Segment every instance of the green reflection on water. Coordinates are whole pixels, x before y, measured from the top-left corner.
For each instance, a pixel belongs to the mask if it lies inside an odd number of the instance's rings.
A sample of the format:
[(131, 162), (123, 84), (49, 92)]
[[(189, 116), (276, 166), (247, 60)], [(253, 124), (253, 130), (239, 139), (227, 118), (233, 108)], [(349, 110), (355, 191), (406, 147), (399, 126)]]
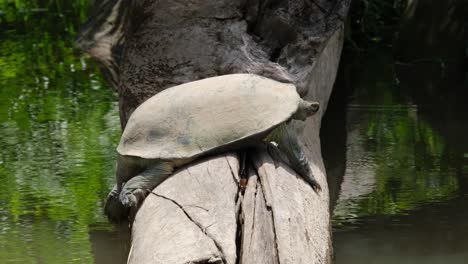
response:
[[(355, 65), (353, 60), (348, 75), (353, 76), (352, 85), (353, 90), (346, 113), (347, 141), (346, 168), (340, 196), (334, 211), (333, 224), (336, 229), (353, 227), (353, 223), (372, 216), (406, 214), (424, 204), (446, 200), (454, 197), (459, 188), (459, 180), (456, 172), (460, 162), (460, 157), (446, 142), (445, 138), (425, 120), (422, 109), (412, 103), (400, 88), (394, 74), (390, 53), (386, 51), (379, 51), (375, 54), (368, 54), (363, 65)], [(367, 69), (359, 74), (356, 69)]]
[[(0, 258), (2, 263), (93, 263), (92, 246), (89, 235), (92, 226), (109, 229), (102, 215), (102, 202), (113, 181), (115, 147), (120, 133), (115, 94), (106, 86), (97, 68), (78, 51), (73, 48), (73, 39), (78, 25), (84, 21), (89, 1), (45, 1), (48, 11), (19, 12), (20, 8), (31, 7), (41, 7), (41, 1), (16, 1), (15, 13), (1, 14), (0, 70), (0, 178)], [(7, 1), (0, 1), (0, 9), (6, 7)]]

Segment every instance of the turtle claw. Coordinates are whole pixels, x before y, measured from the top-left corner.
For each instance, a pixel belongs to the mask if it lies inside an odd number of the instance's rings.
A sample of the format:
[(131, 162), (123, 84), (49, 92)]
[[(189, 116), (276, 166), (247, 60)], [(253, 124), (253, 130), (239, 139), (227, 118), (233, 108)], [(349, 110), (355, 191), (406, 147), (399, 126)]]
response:
[(136, 190), (135, 190), (127, 192), (122, 192), (120, 195), (120, 200), (123, 205), (127, 208), (132, 208), (136, 207), (137, 208), (146, 195), (142, 195), (142, 191), (138, 189)]
[(140, 206), (144, 200), (148, 193), (146, 190), (140, 189), (134, 189), (136, 190), (128, 191), (122, 191), (120, 194), (120, 200), (123, 205), (130, 213), (130, 219), (134, 217)]
[(318, 193), (322, 191), (322, 189), (320, 185), (313, 177), (309, 178), (310, 177), (304, 177), (305, 181), (309, 184), (316, 193)]
[(311, 183), (311, 187), (313, 188), (316, 193), (318, 193), (322, 191), (322, 189), (320, 185), (317, 181), (313, 180), (313, 183)]
[(120, 196), (120, 200), (124, 207), (128, 208), (135, 207), (137, 204), (137, 200), (136, 196), (131, 193), (121, 193)]
[(104, 206), (104, 212), (105, 214), (108, 218), (111, 223), (118, 223), (122, 222), (125, 218), (127, 214), (128, 210), (122, 203), (120, 199), (119, 198), (119, 191), (117, 187), (118, 186), (115, 186), (108, 195), (107, 199)]

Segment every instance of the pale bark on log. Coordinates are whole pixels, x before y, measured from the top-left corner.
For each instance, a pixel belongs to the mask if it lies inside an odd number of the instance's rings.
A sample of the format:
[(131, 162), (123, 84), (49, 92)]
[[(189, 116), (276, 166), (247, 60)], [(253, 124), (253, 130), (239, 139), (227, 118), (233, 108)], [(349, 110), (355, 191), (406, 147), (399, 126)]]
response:
[(235, 263), (236, 255), (237, 215), (239, 206), (238, 189), (238, 173), (239, 167), (236, 155), (227, 154), (202, 160), (180, 170), (160, 185), (149, 195), (140, 209), (133, 224), (133, 236), (132, 248), (129, 255), (129, 263), (196, 263), (206, 261), (210, 263)]
[(266, 205), (266, 199), (263, 192), (263, 187), (259, 181), (258, 177), (252, 169), (249, 174), (248, 182), (242, 202), (242, 207), (241, 218), (243, 222), (242, 229), (242, 239), (240, 245), (240, 263), (247, 264), (265, 263), (278, 264), (279, 262), (275, 234), (272, 212)]
[[(228, 163), (224, 156), (209, 158), (180, 171), (171, 177), (153, 191), (156, 195), (149, 196), (136, 217), (133, 228), (133, 244), (128, 263), (236, 263), (238, 257), (242, 263), (331, 263), (331, 240), (329, 216), (329, 201), (324, 169), (321, 158), (318, 134), (320, 118), (316, 118), (306, 123), (301, 138), (306, 145), (306, 153), (311, 162), (311, 169), (324, 189), (318, 194), (286, 165), (279, 163), (277, 168), (268, 153), (260, 152), (253, 158), (260, 180), (255, 176), (250, 178), (242, 203), (242, 213), (243, 223), (240, 228), (237, 222), (239, 195), (237, 183), (239, 177), (237, 159), (231, 155)], [(316, 98), (326, 98), (330, 90), (336, 72), (336, 68), (325, 69), (327, 65), (337, 65), (342, 42), (342, 31), (338, 30), (330, 39), (329, 44), (316, 63), (320, 66), (321, 81), (316, 81), (316, 85), (325, 87), (324, 94), (315, 91)], [(241, 241), (240, 246), (236, 244), (237, 229), (242, 228)], [(172, 202), (172, 207), (160, 208), (159, 204)], [(236, 249), (241, 247), (241, 255), (237, 256)], [(172, 215), (174, 210), (181, 210), (176, 216)], [(153, 229), (162, 231), (153, 233)]]
[(317, 193), (285, 164), (274, 161), (265, 151), (259, 150), (252, 156), (255, 170), (251, 172), (244, 195), (239, 188), (238, 162), (235, 154), (226, 154), (202, 159), (181, 169), (152, 191), (140, 209), (133, 224), (132, 247), (127, 263), (331, 263), (331, 243), (328, 190), (321, 156), (319, 136), (320, 122), (330, 96), (340, 57), (343, 39), (343, 21), (349, 1), (289, 1), (235, 0), (182, 3), (178, 1), (147, 1), (105, 0), (115, 11), (123, 10), (124, 3), (130, 5), (127, 11), (112, 23), (108, 20), (99, 26), (89, 23), (83, 32), (78, 44), (106, 67), (119, 93), (122, 126), (136, 106), (155, 93), (174, 85), (216, 75), (243, 72), (252, 72), (276, 79), (291, 79), (306, 98), (321, 102), (320, 112), (305, 123), (295, 122), (301, 142), (310, 161), (312, 171), (322, 187), (322, 192)]

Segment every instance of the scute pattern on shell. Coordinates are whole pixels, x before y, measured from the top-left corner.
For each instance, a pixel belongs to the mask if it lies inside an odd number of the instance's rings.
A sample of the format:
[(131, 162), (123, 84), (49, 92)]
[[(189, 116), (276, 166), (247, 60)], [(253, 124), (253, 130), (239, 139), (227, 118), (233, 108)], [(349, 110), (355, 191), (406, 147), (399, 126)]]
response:
[(251, 74), (232, 74), (200, 80), (169, 88), (147, 100), (134, 111), (128, 121), (117, 150), (120, 155), (133, 156), (149, 159), (158, 159), (169, 160), (193, 158), (221, 146), (234, 143), (244, 139), (267, 131), (290, 118), (297, 110), (300, 98), (294, 85), (275, 81), (267, 78)]

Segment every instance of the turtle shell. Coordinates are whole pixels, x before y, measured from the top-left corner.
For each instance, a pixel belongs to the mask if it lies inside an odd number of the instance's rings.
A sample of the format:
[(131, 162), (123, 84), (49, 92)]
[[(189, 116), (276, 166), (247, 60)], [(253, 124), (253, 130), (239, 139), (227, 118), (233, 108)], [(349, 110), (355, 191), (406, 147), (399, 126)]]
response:
[(153, 96), (143, 103), (133, 112), (128, 121), (117, 149), (120, 155), (140, 157), (146, 159), (153, 159), (172, 160), (193, 158), (226, 145), (243, 143), (241, 141), (266, 132), (290, 118), (297, 111), (300, 100), (299, 96), (294, 85), (279, 82), (253, 74), (233, 74), (204, 79), (169, 88)]

